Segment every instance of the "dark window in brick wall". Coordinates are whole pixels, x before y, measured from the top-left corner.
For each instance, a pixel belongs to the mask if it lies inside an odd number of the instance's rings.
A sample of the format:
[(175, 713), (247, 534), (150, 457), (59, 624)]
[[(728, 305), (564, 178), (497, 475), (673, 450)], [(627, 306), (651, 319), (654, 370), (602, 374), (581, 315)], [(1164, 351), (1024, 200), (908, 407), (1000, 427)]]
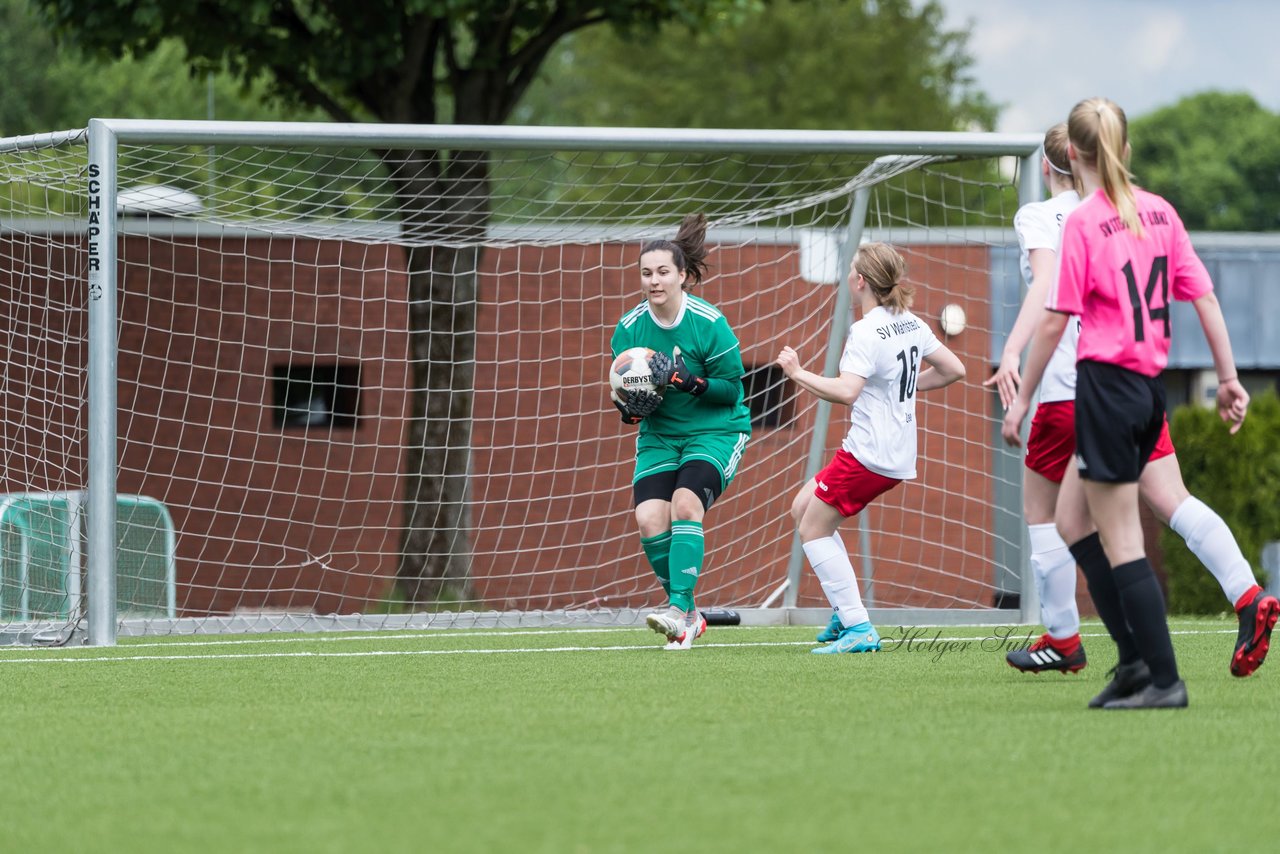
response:
[(274, 366), (273, 371), (273, 424), (278, 429), (308, 429), (321, 428), (354, 429), (357, 425), (359, 412), (360, 368), (359, 364), (293, 364)]
[(763, 365), (747, 366), (743, 381), (746, 399), (751, 415), (752, 427), (777, 428), (789, 423), (793, 415), (793, 397), (785, 394), (788, 384), (785, 375), (777, 365)]

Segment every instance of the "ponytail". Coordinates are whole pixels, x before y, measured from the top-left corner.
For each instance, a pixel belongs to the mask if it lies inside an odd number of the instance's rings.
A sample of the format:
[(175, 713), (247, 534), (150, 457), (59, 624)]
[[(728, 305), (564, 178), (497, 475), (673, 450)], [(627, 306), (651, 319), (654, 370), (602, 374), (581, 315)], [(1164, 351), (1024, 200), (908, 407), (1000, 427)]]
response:
[(1080, 158), (1097, 169), (1103, 190), (1117, 211), (1122, 222), (1132, 233), (1141, 238), (1144, 233), (1137, 211), (1136, 197), (1127, 163), (1126, 151), (1127, 139), (1127, 120), (1122, 109), (1107, 98), (1096, 97), (1079, 102), (1072, 110), (1068, 122), (1068, 135)]
[(656, 250), (665, 250), (671, 253), (673, 262), (677, 270), (688, 273), (683, 289), (688, 290), (702, 283), (708, 269), (705, 259), (708, 253), (705, 244), (707, 220), (703, 213), (685, 215), (675, 238), (671, 240), (661, 239), (651, 240), (642, 247), (640, 255)]
[(862, 276), (871, 290), (878, 304), (895, 314), (903, 312), (911, 306), (914, 295), (914, 287), (901, 283), (905, 272), (905, 261), (898, 251), (886, 243), (874, 242), (859, 247), (855, 255), (853, 264), (855, 272)]

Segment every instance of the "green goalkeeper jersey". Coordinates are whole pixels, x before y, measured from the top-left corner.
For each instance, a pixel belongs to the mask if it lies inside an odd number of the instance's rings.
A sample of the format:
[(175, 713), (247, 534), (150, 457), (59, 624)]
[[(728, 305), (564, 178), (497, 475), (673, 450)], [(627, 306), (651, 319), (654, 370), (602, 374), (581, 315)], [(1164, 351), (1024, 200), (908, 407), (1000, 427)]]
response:
[(653, 315), (646, 300), (625, 314), (616, 327), (611, 344), (614, 358), (631, 347), (645, 347), (671, 355), (677, 345), (689, 371), (708, 380), (708, 389), (697, 397), (670, 387), (666, 389), (661, 406), (641, 422), (640, 432), (673, 437), (685, 437), (714, 432), (751, 434), (750, 413), (744, 401), (743, 377), (744, 369), (738, 340), (721, 312), (706, 300), (685, 293), (683, 304), (674, 324), (668, 328), (660, 325)]

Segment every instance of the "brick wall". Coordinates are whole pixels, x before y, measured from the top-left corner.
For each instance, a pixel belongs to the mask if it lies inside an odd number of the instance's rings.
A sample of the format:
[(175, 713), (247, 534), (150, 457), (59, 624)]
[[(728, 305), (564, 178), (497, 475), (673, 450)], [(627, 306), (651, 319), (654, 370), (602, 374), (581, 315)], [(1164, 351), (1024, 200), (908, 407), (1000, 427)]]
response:
[[(171, 510), (178, 530), (179, 609), (184, 614), (224, 613), (239, 608), (277, 608), (331, 613), (364, 610), (387, 593), (397, 565), (408, 383), (407, 282), (399, 248), (343, 242), (253, 238), (175, 239), (130, 235), (121, 241), (119, 491), (157, 497)], [(474, 592), (490, 607), (545, 608), (650, 604), (656, 588), (638, 547), (629, 501), (633, 430), (620, 425), (603, 389), (609, 339), (619, 316), (641, 299), (632, 272), (634, 245), (584, 245), (490, 251), (481, 280), (471, 482)], [(921, 479), (894, 490), (869, 511), (877, 604), (931, 606), (988, 601), (992, 570), (989, 396), (976, 382), (989, 372), (984, 319), (989, 290), (986, 249), (917, 245), (908, 250), (909, 277), (919, 285), (915, 311), (932, 323), (946, 302), (964, 305), (973, 328), (949, 343), (967, 363), (969, 382), (921, 397)], [(12, 461), (3, 473), (3, 491), (80, 488), (84, 481), (84, 317), (74, 247), (44, 251), (10, 245), (3, 251), (25, 258), (21, 274), (0, 278), (10, 355), (4, 397), (4, 438)], [(774, 430), (757, 429), (738, 478), (708, 516), (708, 566), (700, 587), (701, 603), (749, 603), (782, 580), (793, 540), (788, 507), (802, 482), (814, 409), (799, 397), (793, 420)], [(799, 257), (792, 246), (754, 245), (712, 252), (714, 279), (703, 295), (723, 309), (739, 336), (747, 365), (768, 365), (783, 343), (825, 342), (834, 288), (798, 281)], [(351, 430), (282, 429), (273, 423), (272, 369), (311, 361), (360, 365), (362, 386), (359, 423)], [(834, 452), (847, 427), (847, 411), (835, 407), (827, 449)], [(821, 592), (806, 570), (799, 603), (821, 605)], [(844, 540), (856, 549), (856, 523), (849, 523)], [(809, 365), (820, 366), (821, 347), (809, 347)]]

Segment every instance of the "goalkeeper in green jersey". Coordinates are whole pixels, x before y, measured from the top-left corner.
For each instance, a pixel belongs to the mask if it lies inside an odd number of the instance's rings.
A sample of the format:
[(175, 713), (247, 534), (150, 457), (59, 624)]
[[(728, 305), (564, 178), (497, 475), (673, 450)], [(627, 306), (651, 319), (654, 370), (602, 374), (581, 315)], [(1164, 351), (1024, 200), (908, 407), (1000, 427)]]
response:
[(694, 606), (694, 590), (705, 560), (703, 522), (706, 512), (733, 480), (750, 434), (750, 413), (744, 402), (743, 365), (739, 343), (725, 317), (715, 306), (691, 293), (706, 273), (705, 215), (686, 215), (674, 240), (653, 240), (642, 246), (639, 265), (642, 301), (622, 316), (611, 342), (614, 358), (633, 346), (651, 348), (650, 368), (659, 391), (622, 390), (614, 401), (626, 424), (639, 424), (633, 492), (642, 548), (670, 601), (668, 609), (647, 616), (648, 625), (667, 639), (666, 649), (689, 649), (693, 640), (705, 631), (706, 622)]

